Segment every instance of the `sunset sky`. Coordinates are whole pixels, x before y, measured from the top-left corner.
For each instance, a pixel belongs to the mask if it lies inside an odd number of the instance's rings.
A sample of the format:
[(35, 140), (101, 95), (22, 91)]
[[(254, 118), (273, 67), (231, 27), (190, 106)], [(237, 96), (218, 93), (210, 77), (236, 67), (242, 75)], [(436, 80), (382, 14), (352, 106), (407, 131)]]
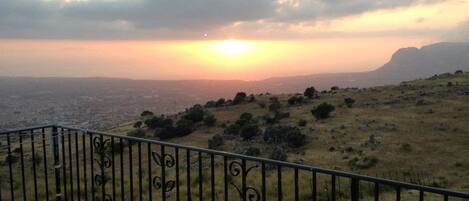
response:
[(257, 80), (270, 77), (324, 73), (366, 71), (375, 69), (389, 60), (392, 53), (400, 47), (419, 46), (442, 41), (469, 42), (469, 0), (0, 0), (0, 76), (42, 76), (91, 77), (122, 77), (140, 79), (232, 79)]

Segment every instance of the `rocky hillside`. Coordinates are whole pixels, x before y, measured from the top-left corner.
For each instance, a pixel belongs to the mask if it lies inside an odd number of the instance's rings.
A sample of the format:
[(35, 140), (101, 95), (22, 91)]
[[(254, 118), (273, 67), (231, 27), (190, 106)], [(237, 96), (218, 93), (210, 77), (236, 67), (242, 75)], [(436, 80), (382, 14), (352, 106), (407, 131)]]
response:
[(231, 100), (222, 99), (211, 101), (204, 105), (197, 105), (173, 116), (160, 116), (148, 111), (142, 114), (140, 120), (116, 127), (111, 131), (136, 136), (170, 141), (172, 142), (294, 162), (320, 166), (427, 185), (446, 187), (462, 190), (469, 190), (469, 123), (469, 74), (460, 71), (394, 85), (368, 88), (344, 88), (334, 87), (329, 90), (317, 91), (312, 87), (299, 94), (259, 94), (250, 96), (240, 92)]

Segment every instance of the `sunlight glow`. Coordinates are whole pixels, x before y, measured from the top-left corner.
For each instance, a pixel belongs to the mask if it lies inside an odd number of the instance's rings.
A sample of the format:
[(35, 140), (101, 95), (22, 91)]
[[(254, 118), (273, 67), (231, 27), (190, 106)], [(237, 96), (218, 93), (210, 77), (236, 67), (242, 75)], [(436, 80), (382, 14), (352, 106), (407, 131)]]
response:
[(233, 55), (231, 56), (239, 55), (245, 53), (250, 50), (250, 45), (246, 42), (239, 40), (234, 39), (230, 39), (221, 42), (215, 45), (215, 47), (216, 51), (225, 55)]

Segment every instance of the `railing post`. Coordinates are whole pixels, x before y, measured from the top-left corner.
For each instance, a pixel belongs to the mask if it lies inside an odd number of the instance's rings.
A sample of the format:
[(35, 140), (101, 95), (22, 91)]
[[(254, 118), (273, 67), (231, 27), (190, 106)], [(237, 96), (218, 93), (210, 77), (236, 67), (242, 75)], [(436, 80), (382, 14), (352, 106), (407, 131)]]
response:
[(52, 129), (53, 150), (54, 160), (54, 172), (55, 176), (56, 196), (56, 201), (62, 201), (61, 184), (61, 179), (60, 170), (61, 170), (60, 155), (59, 142), (60, 142), (58, 138), (59, 138), (58, 130), (56, 126), (53, 126)]
[(351, 181), (351, 201), (359, 201), (359, 180), (355, 178), (352, 178)]

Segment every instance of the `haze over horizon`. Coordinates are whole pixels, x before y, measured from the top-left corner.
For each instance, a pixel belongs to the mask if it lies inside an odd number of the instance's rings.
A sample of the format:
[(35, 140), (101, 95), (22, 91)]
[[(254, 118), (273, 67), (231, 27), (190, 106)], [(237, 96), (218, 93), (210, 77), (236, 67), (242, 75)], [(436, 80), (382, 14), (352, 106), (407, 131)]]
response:
[(383, 1), (261, 0), (242, 2), (230, 0), (190, 1), (159, 1), (143, 0), (135, 1), (113, 0), (19, 0), (15, 1), (0, 1), (0, 76), (67, 77), (114, 77), (138, 79), (177, 80), (209, 79), (222, 80), (261, 80), (266, 78), (324, 73), (357, 72), (374, 70), (387, 62), (395, 51), (403, 47), (419, 47), (429, 44), (444, 41), (469, 42), (469, 0), (413, 0)]

